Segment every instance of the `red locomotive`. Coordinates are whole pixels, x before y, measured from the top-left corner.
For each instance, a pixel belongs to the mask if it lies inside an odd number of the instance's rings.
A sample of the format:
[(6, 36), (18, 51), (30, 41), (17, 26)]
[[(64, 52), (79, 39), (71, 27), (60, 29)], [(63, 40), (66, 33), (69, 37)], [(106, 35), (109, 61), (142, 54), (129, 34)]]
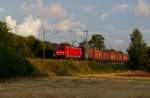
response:
[(55, 55), (58, 57), (69, 58), (82, 58), (82, 49), (81, 48), (77, 48), (68, 46), (58, 46), (56, 49)]
[[(128, 55), (126, 54), (114, 51), (107, 51), (95, 50), (91, 48), (89, 48), (88, 51), (88, 57), (90, 60), (94, 60), (102, 62), (109, 62), (116, 63), (127, 62), (128, 60)], [(69, 58), (73, 58), (80, 59), (84, 58), (84, 52), (82, 48), (79, 48), (67, 46), (61, 46), (61, 45), (57, 47), (56, 50), (55, 55), (58, 57)]]

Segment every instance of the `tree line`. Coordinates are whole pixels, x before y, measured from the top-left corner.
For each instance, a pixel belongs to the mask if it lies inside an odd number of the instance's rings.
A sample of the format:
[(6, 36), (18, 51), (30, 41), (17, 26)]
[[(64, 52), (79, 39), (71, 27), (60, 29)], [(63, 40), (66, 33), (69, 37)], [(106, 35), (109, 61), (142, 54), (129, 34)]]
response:
[[(7, 28), (6, 24), (2, 22), (0, 22), (0, 30), (1, 28), (0, 37), (0, 44), (5, 43), (5, 45), (9, 47), (12, 51), (16, 52), (20, 55), (26, 58), (42, 58), (43, 56), (43, 42), (38, 39), (37, 40), (34, 36), (24, 37), (17, 35), (13, 34), (10, 32), (8, 31), (10, 31), (9, 28)], [(44, 42), (45, 44), (45, 51), (46, 53), (44, 54), (49, 54), (45, 56), (47, 57), (51, 57), (52, 56), (50, 52), (53, 52), (54, 51), (54, 47), (53, 47), (52, 43), (44, 41), (46, 42)]]

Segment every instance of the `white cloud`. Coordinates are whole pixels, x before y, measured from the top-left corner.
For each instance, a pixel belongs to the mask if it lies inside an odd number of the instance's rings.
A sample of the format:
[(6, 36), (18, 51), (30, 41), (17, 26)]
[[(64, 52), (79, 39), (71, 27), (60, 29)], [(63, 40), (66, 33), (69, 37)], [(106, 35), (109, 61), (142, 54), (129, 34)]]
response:
[(12, 17), (10, 16), (6, 16), (5, 19), (5, 21), (7, 25), (11, 30), (12, 33), (23, 36), (28, 36), (32, 35), (33, 36), (38, 37), (38, 34), (42, 25), (42, 24), (41, 20), (37, 19), (33, 19), (32, 16), (28, 17), (25, 18), (23, 23), (22, 23), (19, 25), (16, 24), (16, 20), (12, 19)]
[(103, 20), (107, 19), (109, 16), (109, 14), (108, 13), (105, 13), (101, 14), (101, 15), (100, 19)]
[(54, 18), (66, 18), (68, 16), (68, 12), (66, 10), (62, 5), (58, 3), (59, 4), (54, 4), (49, 7), (49, 15), (53, 16), (51, 17)]
[(118, 5), (113, 5), (111, 11), (107, 13), (102, 13), (100, 17), (100, 21), (101, 19), (102, 21), (107, 19), (111, 16), (117, 13), (124, 12), (128, 10), (129, 9), (129, 5), (127, 4), (116, 4)]
[(68, 19), (67, 20), (63, 20), (57, 24), (51, 24), (49, 25), (47, 24), (46, 28), (51, 30), (52, 31), (65, 32), (70, 32), (80, 30), (84, 30), (85, 28), (85, 26), (78, 21), (72, 21)]
[(78, 21), (74, 21), (70, 20), (69, 19), (60, 21), (58, 24), (50, 24), (46, 22), (44, 22), (37, 18), (38, 19), (33, 19), (33, 17), (32, 16), (26, 17), (22, 23), (17, 25), (16, 22), (17, 21), (11, 18), (13, 17), (9, 16), (6, 16), (5, 19), (5, 21), (7, 25), (11, 30), (12, 33), (23, 36), (27, 36), (31, 35), (39, 38), (38, 34), (39, 35), (41, 34), (39, 34), (42, 30), (44, 24), (44, 27), (46, 31), (57, 32), (72, 32), (81, 31), (85, 29), (85, 26)]
[(23, 3), (21, 6), (21, 11), (23, 11), (23, 13), (27, 14), (32, 13), (32, 11), (35, 7), (35, 5), (30, 3), (31, 4)]
[(95, 17), (99, 16), (99, 12), (97, 12), (97, 7), (92, 5), (83, 5), (82, 7), (81, 5), (81, 10), (86, 13)]
[(112, 8), (112, 11), (115, 12), (123, 12), (127, 11), (129, 7), (128, 4), (116, 4), (118, 5), (114, 5)]
[(32, 35), (36, 37), (37, 37), (39, 32), (40, 32), (40, 29), (42, 25), (42, 23), (40, 19), (33, 19), (31, 15), (30, 17), (25, 18), (23, 23), (17, 26), (16, 31), (16, 32), (18, 35), (27, 36)]
[(11, 30), (10, 30), (13, 34), (15, 31), (16, 27), (17, 23), (16, 25), (16, 20), (12, 19), (12, 17), (10, 16), (6, 16), (5, 19), (5, 21), (7, 25)]
[(82, 6), (81, 9), (85, 12), (89, 13), (95, 10), (97, 8), (94, 6)]
[(118, 50), (126, 52), (127, 48), (129, 44), (128, 42), (124, 40), (117, 39), (115, 40), (114, 40), (113, 44), (115, 49), (119, 49)]
[(124, 43), (124, 41), (122, 40), (116, 40), (113, 42), (120, 45)]
[(106, 48), (111, 49), (115, 49), (121, 51), (126, 52), (127, 48), (129, 44), (128, 41), (123, 40), (119, 39), (114, 39), (107, 37), (105, 39)]
[[(47, 6), (44, 5), (43, 0), (35, 0), (35, 3), (29, 3), (31, 4), (26, 3), (22, 4), (21, 7), (23, 10), (24, 11), (28, 14), (30, 14), (36, 17), (40, 18), (40, 19), (45, 21), (44, 25), (46, 29), (50, 31), (67, 32), (72, 29), (83, 29), (84, 27), (80, 22), (75, 20), (73, 14), (68, 13), (68, 12), (65, 8), (61, 3), (54, 3)], [(54, 19), (59, 19), (56, 24), (49, 24), (48, 21), (52, 20), (56, 20)]]
[(150, 30), (148, 29), (141, 29), (141, 32), (144, 34), (150, 34)]
[[(30, 17), (25, 17), (23, 22), (19, 24), (16, 24), (16, 20), (13, 20), (10, 15), (9, 17), (9, 21), (7, 21), (5, 20), (9, 28), (10, 26), (12, 33), (23, 36), (27, 36), (32, 35), (36, 37), (37, 38), (41, 38), (41, 31), (42, 31), (44, 27), (44, 29), (46, 32), (50, 32), (51, 33), (47, 33), (49, 37), (46, 38), (49, 38), (54, 35), (51, 34), (53, 34), (60, 33), (58, 34), (65, 37), (67, 36), (62, 34), (67, 34), (66, 32), (77, 31), (81, 31), (85, 29), (85, 26), (75, 19), (75, 15), (74, 17), (73, 14), (69, 14), (68, 12), (62, 4), (58, 3), (51, 4), (47, 6), (44, 5), (43, 0), (35, 0), (35, 3), (25, 3), (21, 5), (21, 9), (25, 12), (24, 13), (28, 15)], [(50, 23), (51, 20), (56, 22)], [(13, 26), (12, 24), (14, 23), (15, 25)], [(34, 17), (34, 18), (32, 17), (33, 15)], [(74, 32), (75, 35), (76, 32)], [(57, 37), (56, 40), (58, 39)], [(56, 19), (56, 21), (54, 20)]]
[(4, 9), (2, 8), (0, 8), (0, 12), (4, 12)]
[(136, 7), (135, 12), (137, 15), (142, 16), (149, 16), (150, 14), (150, 7), (146, 2), (145, 4), (144, 0), (139, 0), (139, 1)]
[(42, 19), (44, 18), (45, 19), (55, 18), (60, 19), (68, 18), (69, 15), (67, 11), (62, 4), (58, 3), (51, 4), (46, 7), (43, 3), (43, 0), (36, 0), (36, 2), (34, 3), (25, 3), (21, 5), (21, 8), (25, 13), (34, 15)]
[(80, 32), (76, 32), (76, 35), (83, 38), (85, 36), (84, 32), (78, 31)]

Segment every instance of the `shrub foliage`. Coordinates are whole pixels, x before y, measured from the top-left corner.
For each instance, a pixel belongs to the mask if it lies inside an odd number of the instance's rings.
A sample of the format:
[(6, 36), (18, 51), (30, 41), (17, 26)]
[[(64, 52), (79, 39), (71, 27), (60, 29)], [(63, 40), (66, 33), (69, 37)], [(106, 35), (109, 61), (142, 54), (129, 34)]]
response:
[[(22, 52), (24, 51), (25, 53), (29, 50), (25, 50), (28, 48), (24, 48), (23, 50), (22, 46), (18, 46), (21, 45), (25, 46), (24, 45), (22, 41), (22, 44), (15, 45), (18, 43), (20, 43), (21, 37), (18, 37), (18, 40), (17, 37), (18, 36), (11, 36), (13, 35), (9, 33), (9, 29), (7, 27), (5, 23), (1, 22), (0, 23), (0, 79), (9, 78), (13, 78), (25, 76), (27, 77), (28, 76), (34, 76), (36, 75), (38, 71), (25, 59), (21, 53), (21, 52), (18, 52), (17, 48), (22, 48)], [(17, 47), (14, 46), (16, 45)], [(19, 50), (21, 51), (21, 49)]]

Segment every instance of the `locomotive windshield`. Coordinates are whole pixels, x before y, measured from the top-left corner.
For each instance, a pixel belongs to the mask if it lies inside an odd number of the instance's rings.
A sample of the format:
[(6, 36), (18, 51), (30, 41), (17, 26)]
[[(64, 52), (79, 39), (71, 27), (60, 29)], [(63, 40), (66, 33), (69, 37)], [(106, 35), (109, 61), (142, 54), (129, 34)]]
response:
[(58, 47), (58, 50), (64, 51), (64, 47)]

